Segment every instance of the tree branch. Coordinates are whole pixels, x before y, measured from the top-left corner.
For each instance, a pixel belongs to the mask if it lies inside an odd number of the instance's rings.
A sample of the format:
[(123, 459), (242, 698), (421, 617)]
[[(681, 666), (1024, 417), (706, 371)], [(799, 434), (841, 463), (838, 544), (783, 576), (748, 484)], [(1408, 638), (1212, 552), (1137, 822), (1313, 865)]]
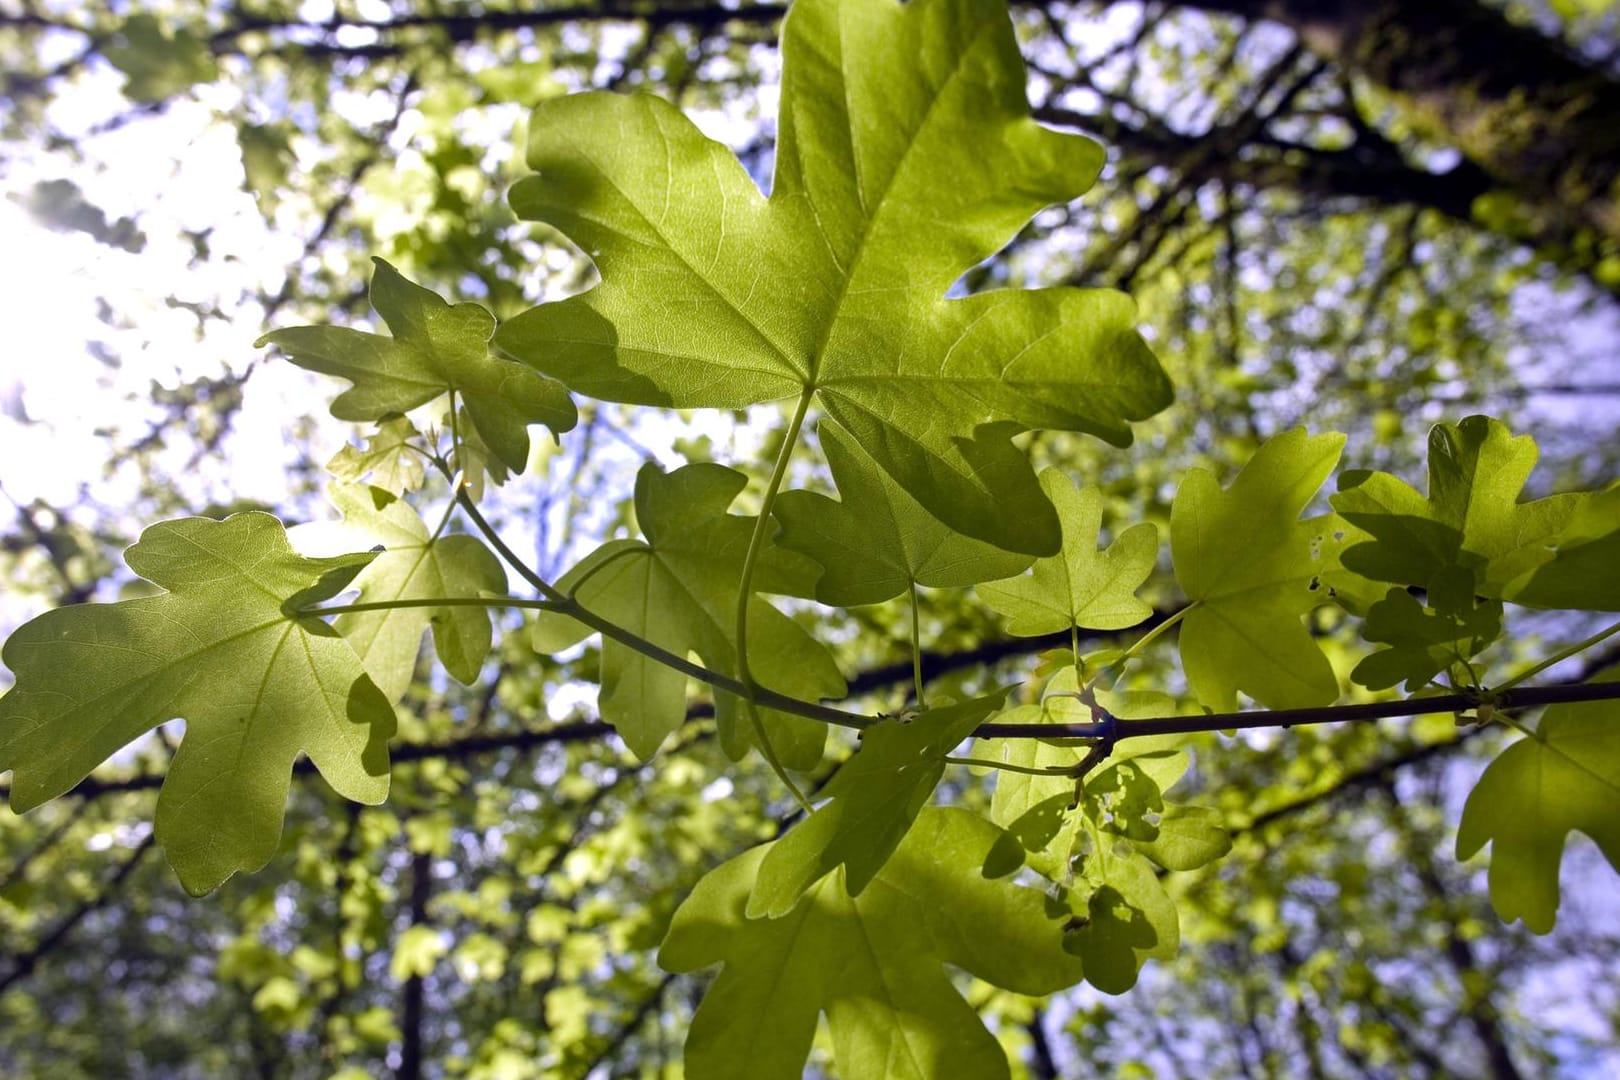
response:
[(1509, 231), (1533, 232), (1543, 241), (1573, 243), (1583, 231), (1620, 246), (1620, 84), (1604, 72), (1589, 65), (1561, 43), (1507, 19), (1497, 7), (1472, 0), (1434, 0), (1417, 4), (1391, 0), (1193, 0), (1183, 6), (1286, 25), (1312, 51), (1397, 96), (1417, 127), (1457, 148), (1482, 172), (1520, 197)]
[(0, 994), (32, 973), (39, 961), (60, 943), (88, 916), (111, 900), (155, 844), (155, 833), (150, 830), (108, 880), (105, 888), (82, 903), (60, 921), (33, 946), (13, 956), (11, 969), (0, 980)]
[(1231, 713), (1121, 720), (1111, 723), (1036, 724), (986, 723), (973, 733), (979, 738), (1091, 739), (1143, 737), (1280, 727), (1284, 729), (1307, 724), (1373, 721), (1443, 713), (1464, 713), (1488, 703), (1500, 710), (1595, 701), (1620, 700), (1620, 681), (1527, 687), (1487, 694), (1459, 693), (1382, 702), (1303, 709), (1242, 711)]
[[(1261, 710), (1069, 724), (984, 723), (972, 734), (978, 738), (1015, 738), (1101, 740), (1296, 726), (1311, 724), (1370, 721), (1474, 710), (1487, 701), (1499, 710), (1620, 699), (1620, 682), (1589, 683), (1577, 682), (1478, 694), (1451, 694), (1391, 701), (1290, 710)], [(431, 759), (457, 760), (505, 750), (600, 740), (615, 734), (610, 724), (594, 721), (559, 725), (550, 728), (471, 736), (436, 743), (402, 744), (391, 749), (394, 764)], [(1066, 633), (1002, 641), (948, 655), (924, 657), (925, 672), (935, 675), (1068, 644)], [(118, 778), (87, 778), (63, 796), (86, 798), (159, 788), (165, 778), (155, 773)], [(907, 682), (913, 677), (910, 661), (874, 668), (848, 681), (852, 697)], [(688, 708), (687, 721), (713, 716), (713, 706), (705, 703)], [(314, 775), (316, 767), (305, 757), (293, 764), (294, 776)], [(1156, 616), (1133, 629), (1158, 625), (1166, 617)], [(0, 785), (0, 800), (9, 796), (10, 785)]]

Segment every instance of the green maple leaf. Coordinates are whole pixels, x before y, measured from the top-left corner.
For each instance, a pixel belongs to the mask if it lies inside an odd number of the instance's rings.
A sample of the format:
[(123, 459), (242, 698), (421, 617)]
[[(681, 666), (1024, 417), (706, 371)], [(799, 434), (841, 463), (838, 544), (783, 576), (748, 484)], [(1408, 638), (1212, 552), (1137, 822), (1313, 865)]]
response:
[(1583, 498), (1567, 521), (1549, 541), (1554, 553), (1551, 560), (1529, 571), (1523, 572), (1504, 590), (1504, 599), (1527, 606), (1575, 610), (1620, 611), (1620, 575), (1613, 571), (1620, 562), (1620, 486), (1614, 486)]
[[(1085, 812), (1095, 821), (1119, 819), (1121, 836), (1133, 830), (1123, 823), (1129, 809), (1114, 796), (1134, 792), (1137, 820), (1143, 819), (1151, 806), (1163, 807), (1158, 794), (1173, 785), (1189, 767), (1189, 758), (1179, 749), (1183, 736), (1132, 737), (1116, 746), (1103, 766), (1090, 773), (1084, 783)], [(997, 773), (990, 819), (1018, 836), (1021, 827), (1017, 824), (1034, 810), (1044, 815), (1052, 799), (1062, 796), (1065, 811), (1076, 809), (1074, 777), (1055, 774), (1045, 776), (1011, 770)], [(1047, 684), (1040, 704), (1017, 706), (994, 718), (1000, 723), (1059, 724), (1091, 722), (1091, 709), (1075, 698), (1081, 687), (1079, 670), (1071, 665), (1059, 671)], [(992, 759), (1026, 769), (1075, 768), (1088, 751), (1087, 746), (1061, 745), (1034, 739), (991, 739), (988, 750)], [(1134, 718), (1170, 716), (1177, 711), (1171, 695), (1152, 691), (1115, 691), (1095, 689), (1096, 702), (1122, 723)], [(1053, 829), (1040, 844), (1027, 845), (1029, 851), (1040, 853), (1057, 833)], [(1061, 875), (1061, 867), (1048, 862), (1035, 867), (1054, 876)], [(1153, 789), (1149, 794), (1136, 787), (1137, 778), (1147, 779)]]
[(1069, 200), (1091, 185), (1105, 157), (1092, 140), (1043, 128), (1029, 117), (1025, 71), (1003, 0), (799, 0), (784, 22), (784, 66), (775, 177), (767, 200), (727, 148), (706, 138), (674, 106), (651, 96), (592, 93), (541, 102), (531, 119), (527, 162), (539, 173), (514, 187), (510, 200), (518, 216), (556, 226), (596, 261), (602, 284), (576, 297), (531, 309), (504, 325), (496, 338), (503, 348), (584, 394), (610, 400), (661, 406), (731, 408), (809, 394), (895, 479), (944, 524), (1011, 551), (1044, 556), (1059, 550), (1059, 523), (1011, 435), (1033, 427), (1083, 431), (1126, 446), (1130, 422), (1151, 416), (1171, 402), (1169, 382), (1134, 327), (1134, 304), (1120, 292), (1076, 289), (1004, 290), (946, 300), (954, 281), (1002, 247), (1041, 207)]
[(0, 654), (18, 682), (0, 702), (0, 768), (15, 771), (10, 805), (21, 813), (71, 789), (106, 758), (160, 723), (183, 717), (188, 727), (161, 790), (156, 812), (156, 835), (186, 889), (196, 895), (214, 889), (234, 872), (262, 867), (277, 848), (293, 759), (304, 752), (341, 796), (372, 804), (385, 798), (389, 781), (386, 744), (396, 726), (392, 708), (348, 643), (324, 622), (295, 614), (300, 607), (333, 597), (372, 559), (370, 554), (311, 560), (293, 553), (280, 522), (265, 513), (243, 513), (221, 521), (193, 517), (153, 525), (125, 555), (131, 569), (168, 592), (112, 604), (87, 604), (50, 611), (15, 631)]
[(1351, 676), (1354, 681), (1372, 690), (1387, 689), (1404, 680), (1408, 692), (1415, 693), (1441, 672), (1464, 664), (1501, 635), (1503, 610), (1501, 601), (1476, 602), (1473, 571), (1452, 565), (1439, 573), (1429, 587), (1427, 608), (1403, 588), (1391, 588), (1386, 597), (1369, 607), (1361, 632), (1367, 641), (1388, 645), (1360, 661)]
[(1504, 424), (1483, 416), (1470, 416), (1457, 425), (1439, 424), (1430, 431), (1428, 449), (1429, 493), (1427, 498), (1391, 474), (1358, 470), (1344, 472), (1331, 503), (1345, 519), (1372, 535), (1373, 540), (1353, 545), (1343, 553), (1344, 565), (1370, 579), (1396, 584), (1424, 586), (1446, 567), (1457, 566), (1474, 572), (1481, 595), (1502, 599), (1507, 585), (1551, 558), (1550, 543), (1572, 518), (1584, 496), (1566, 493), (1525, 503), (1517, 501), (1539, 455), (1532, 437), (1513, 437)]
[(1233, 711), (1240, 689), (1267, 707), (1281, 709), (1325, 705), (1338, 697), (1339, 687), (1333, 669), (1301, 620), (1305, 614), (1353, 584), (1337, 557), (1350, 533), (1332, 514), (1301, 521), (1298, 517), (1337, 462), (1345, 437), (1335, 434), (1312, 436), (1297, 428), (1267, 440), (1226, 490), (1207, 469), (1190, 471), (1174, 498), (1171, 517), (1171, 551), (1178, 581), (1192, 604), (1179, 629), (1179, 646), (1189, 685), (1200, 702), (1213, 711)]
[(748, 917), (781, 917), (792, 910), (806, 890), (839, 865), (845, 866), (844, 885), (851, 897), (859, 897), (901, 842), (944, 774), (946, 756), (992, 713), (1003, 705), (1006, 689), (987, 696), (929, 710), (908, 721), (888, 720), (862, 731), (860, 748), (819, 793), (830, 801), (773, 844), (763, 860), (747, 908)]
[(1160, 752), (1113, 761), (1086, 779), (1083, 810), (1100, 829), (1135, 841), (1148, 842), (1158, 837), (1157, 819), (1166, 807), (1161, 793), (1184, 773), (1188, 765), (1185, 754), (1168, 749)]
[(347, 444), (327, 464), (326, 469), (339, 480), (359, 481), (368, 476), (374, 486), (397, 495), (420, 488), (425, 480), (424, 459), (419, 448), (421, 436), (409, 419), (403, 416), (395, 416), (381, 421), (372, 435), (367, 438), (364, 449)]
[[(344, 516), (344, 531), (357, 536), (357, 546), (380, 544), (386, 548), (353, 579), (359, 602), (448, 598), (475, 598), (485, 594), (504, 595), (508, 584), (501, 563), (478, 538), (460, 534), (433, 537), (417, 513), (407, 504), (376, 487), (334, 483), (327, 494)], [(364, 662), (374, 681), (391, 700), (398, 700), (411, 683), (423, 635), (431, 629), (437, 655), (447, 671), (464, 685), (475, 681), (492, 642), (490, 613), (482, 608), (457, 606), (440, 608), (417, 607), (341, 614), (334, 624)]]
[[(687, 465), (667, 474), (649, 463), (638, 473), (635, 495), (636, 517), (647, 540), (612, 540), (590, 554), (555, 584), (589, 610), (682, 657), (695, 652), (711, 670), (736, 675), (735, 631), (742, 563), (757, 519), (726, 513), (748, 481), (744, 474), (716, 464)], [(638, 757), (646, 760), (685, 720), (687, 676), (609, 638), (603, 640), (600, 711)], [(758, 685), (802, 699), (843, 696), (847, 687), (826, 649), (800, 626), (757, 595), (749, 600), (749, 665)], [(773, 730), (772, 741), (783, 763), (806, 770), (820, 761), (827, 726), (817, 721), (761, 710)], [(817, 568), (803, 556), (769, 545), (757, 561), (753, 584), (758, 591), (803, 596), (813, 591)], [(725, 749), (738, 759), (754, 744), (751, 728), (741, 717), (742, 704), (731, 694), (716, 693), (716, 710)], [(592, 632), (575, 620), (545, 612), (535, 621), (534, 646), (541, 652), (555, 652)]]
[[(1487, 843), (1492, 844), (1489, 886), (1493, 907), (1506, 922), (1520, 917), (1530, 931), (1543, 935), (1553, 928), (1559, 903), (1559, 867), (1567, 833), (1577, 829), (1593, 839), (1611, 865), (1620, 870), (1620, 703), (1610, 701), (1559, 705), (1548, 708), (1534, 733), (1506, 749), (1485, 771), (1466, 802), (1457, 837), (1457, 857), (1467, 860)], [(1620, 668), (1609, 668), (1597, 681), (1620, 681)]]
[(827, 605), (850, 606), (882, 602), (905, 593), (915, 585), (937, 588), (960, 587), (1017, 573), (1029, 566), (1030, 559), (957, 533), (937, 520), (874, 462), (844, 430), (825, 420), (819, 427), (820, 442), (838, 486), (840, 501), (807, 491), (786, 491), (777, 498), (773, 511), (783, 526), (776, 542), (816, 560), (824, 569), (815, 589), (816, 598)]
[(342, 327), (294, 327), (267, 333), (256, 344), (276, 344), (300, 367), (350, 380), (354, 385), (332, 401), (332, 415), (346, 421), (377, 421), (427, 403), (453, 390), (458, 392), (479, 435), (502, 463), (519, 472), (526, 466), (529, 449), (527, 424), (541, 422), (559, 434), (573, 427), (578, 415), (566, 389), (525, 366), (493, 355), (489, 344), (496, 325), (493, 315), (475, 303), (449, 304), (431, 291), (409, 281), (383, 259), (374, 259), (376, 268), (371, 285), (371, 303), (394, 334), (390, 338)]
[(1086, 859), (1086, 879), (1066, 894), (1073, 912), (1062, 948), (1080, 958), (1086, 981), (1108, 994), (1122, 994), (1134, 987), (1143, 966), (1148, 959), (1173, 960), (1180, 944), (1178, 911), (1147, 859), (1132, 851), (1109, 853), (1099, 849)]
[[(1020, 843), (1020, 849), (1014, 849), (1004, 842), (998, 850), (994, 868), (1005, 872), (1024, 862), (1024, 852), (1042, 854), (1052, 845), (1075, 806), (1075, 784), (1072, 778), (1057, 774), (1041, 775), (1011, 770), (997, 772), (989, 817)], [(1078, 764), (1081, 752), (1072, 747), (1056, 745), (1033, 739), (990, 740), (988, 753), (993, 760), (1024, 769), (1072, 769)], [(1029, 723), (1060, 722), (1041, 705), (1019, 705), (995, 717), (997, 723)], [(1054, 864), (1041, 864), (1036, 868), (1057, 875), (1061, 870)]]
[(1097, 549), (1102, 517), (1102, 495), (1095, 487), (1077, 491), (1073, 482), (1059, 470), (1048, 467), (1039, 477), (1044, 489), (1056, 507), (1063, 527), (1063, 548), (1058, 555), (1036, 561), (1031, 574), (978, 586), (977, 593), (990, 607), (1008, 618), (1007, 631), (1016, 636), (1037, 636), (1078, 627), (1105, 630), (1121, 629), (1136, 625), (1152, 614), (1152, 608), (1134, 595), (1152, 572), (1158, 555), (1157, 529), (1150, 523), (1140, 523), (1124, 530), (1104, 552)]
[(810, 889), (791, 912), (778, 919), (749, 919), (744, 910), (768, 846), (753, 849), (705, 876), (677, 911), (658, 958), (665, 970), (684, 972), (724, 963), (691, 1023), (684, 1057), (692, 1080), (772, 1080), (801, 1077), (820, 1013), (827, 1014), (839, 1076), (850, 1078), (997, 1078), (1009, 1075), (1005, 1052), (953, 985), (944, 965), (954, 966), (999, 987), (1021, 994), (1046, 995), (1079, 981), (1081, 964), (1061, 950), (1059, 924), (1047, 916), (1041, 891), (988, 877), (979, 869), (1001, 831), (968, 810), (927, 807), (892, 857), (858, 898), (849, 898), (835, 873)]

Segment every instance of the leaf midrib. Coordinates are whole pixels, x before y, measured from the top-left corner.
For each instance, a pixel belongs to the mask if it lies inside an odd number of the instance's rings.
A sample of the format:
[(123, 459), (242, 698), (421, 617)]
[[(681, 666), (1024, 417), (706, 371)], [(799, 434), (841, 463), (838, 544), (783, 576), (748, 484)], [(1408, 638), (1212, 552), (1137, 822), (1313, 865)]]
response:
[[(243, 725), (244, 730), (237, 741), (229, 769), (216, 769), (168, 809), (166, 816), (172, 819), (179, 816), (184, 809), (221, 780), (239, 775), (242, 770), (242, 760), (254, 731), (254, 723), (267, 696), (272, 674), (294, 629), (292, 621), (286, 619), (286, 629), (274, 646)], [(191, 737), (192, 728), (188, 728), (188, 741)]]
[[(1203, 609), (1207, 618), (1218, 621), (1247, 646), (1255, 654), (1264, 658), (1271, 669), (1282, 674), (1291, 683), (1313, 693), (1317, 688), (1312, 685), (1290, 666), (1280, 661), (1277, 655), (1270, 647), (1271, 639), (1257, 639), (1245, 630), (1240, 620), (1235, 619), (1218, 605), (1206, 604)], [(1239, 687), (1252, 695), (1249, 690)]]
[[(969, 43), (957, 52), (952, 70), (932, 96), (921, 122), (914, 128), (902, 154), (877, 197), (869, 208), (857, 174), (857, 190), (865, 216), (859, 232), (854, 256), (842, 278), (838, 293), (809, 358), (810, 369), (807, 387), (819, 387), (822, 365), (834, 330), (839, 324), (842, 311), (867, 254), (871, 249), (870, 238), (878, 221), (890, 204), (889, 197), (897, 179), (904, 173), (920, 140), (920, 135), (930, 127), (946, 90), (962, 75), (967, 58), (976, 51), (993, 22), (982, 22)], [(840, 70), (845, 70), (847, 55), (842, 48), (843, 38), (840, 34)], [(850, 82), (846, 76), (841, 82), (847, 94)], [(849, 143), (854, 157), (854, 140)], [(846, 114), (853, 116), (853, 111), (846, 107)]]
[[(867, 922), (857, 900), (852, 897), (849, 901), (852, 920), (859, 929), (861, 938), (883, 993), (882, 999), (896, 1018), (903, 1017), (906, 1012), (898, 1003), (887, 976), (887, 971), (867, 926)], [(913, 1049), (904, 1023), (896, 1023), (892, 1026), (889, 1044), (889, 1053), (885, 1055), (885, 1066), (891, 1060), (894, 1050), (896, 1036), (912, 1062), (914, 1075), (927, 1075), (930, 1071), (925, 1062), (919, 1060)], [(938, 957), (920, 957), (925, 962), (938, 961)], [(880, 887), (886, 883), (874, 878), (873, 885)]]

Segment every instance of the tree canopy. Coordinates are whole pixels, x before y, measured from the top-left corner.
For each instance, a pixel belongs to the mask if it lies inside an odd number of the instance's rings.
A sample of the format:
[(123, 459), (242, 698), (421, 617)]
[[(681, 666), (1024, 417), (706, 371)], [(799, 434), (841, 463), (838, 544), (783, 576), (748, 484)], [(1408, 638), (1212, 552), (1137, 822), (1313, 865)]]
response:
[(1007, 3), (1002, 0), (488, 3), (186, 0), (102, 6), (20, 0), (0, 8), (0, 154), (20, 350), (0, 376), (1, 568), (0, 789), (0, 1071), (9, 1076), (268, 1077), (1587, 1075), (1615, 1070), (1620, 782), (1620, 487), (1620, 8), (1602, 1)]

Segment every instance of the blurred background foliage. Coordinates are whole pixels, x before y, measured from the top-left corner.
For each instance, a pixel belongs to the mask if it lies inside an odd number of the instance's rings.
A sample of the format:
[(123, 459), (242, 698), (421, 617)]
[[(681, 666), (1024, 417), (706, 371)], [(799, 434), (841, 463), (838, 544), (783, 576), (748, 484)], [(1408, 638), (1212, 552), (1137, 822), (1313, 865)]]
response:
[[(596, 87), (672, 98), (769, 182), (782, 7), (737, 0), (0, 1), (0, 205), (8, 343), (0, 384), (0, 632), (52, 605), (116, 598), (131, 585), (117, 552), (158, 518), (265, 506), (294, 521), (322, 517), (323, 464), (349, 438), (324, 412), (333, 388), (251, 348), (264, 328), (313, 322), (366, 323), (370, 255), (443, 294), (509, 314), (588, 286), (594, 271), (558, 236), (516, 221), (502, 199), (521, 166), (523, 113), (540, 98)], [(1536, 435), (1544, 450), (1535, 493), (1614, 478), (1620, 362), (1620, 8), (1608, 0), (1046, 2), (1014, 5), (1038, 116), (1101, 138), (1111, 162), (1087, 198), (1045, 212), (959, 289), (1069, 283), (1129, 289), (1178, 395), (1126, 453), (1055, 432), (1033, 437), (1031, 455), (1107, 492), (1112, 523), (1165, 520), (1176, 482), (1195, 464), (1229, 475), (1267, 435), (1300, 424), (1350, 433), (1346, 462), (1419, 476), (1427, 425), (1484, 410)], [(69, 796), (24, 817), (0, 814), (0, 1075), (22, 1077), (678, 1077), (681, 1039), (701, 986), (660, 973), (651, 958), (674, 906), (705, 870), (779, 829), (790, 807), (759, 763), (728, 764), (697, 697), (680, 741), (640, 766), (593, 716), (594, 650), (538, 658), (511, 632), (473, 688), (422, 671), (402, 712), (393, 798), (382, 808), (346, 806), (306, 772), (296, 780), (283, 851), (266, 870), (190, 901), (153, 851), (148, 822), (172, 732), (140, 743)], [(1448, 719), (1200, 741), (1189, 789), (1224, 811), (1239, 843), (1221, 864), (1174, 878), (1186, 942), (1119, 999), (1084, 990), (1043, 1002), (972, 988), (1024, 1076), (1594, 1076), (1620, 1073), (1620, 945), (1613, 875), (1583, 840), (1565, 869), (1566, 909), (1546, 939), (1496, 922), (1476, 868), (1455, 863), (1449, 830), (1497, 733), (1460, 734)], [(587, 403), (581, 425), (485, 502), (550, 575), (632, 517), (625, 503), (639, 461), (766, 461), (774, 416), (661, 416)], [(925, 669), (944, 694), (1028, 675), (1050, 642), (1007, 639), (969, 592), (924, 597)], [(899, 708), (910, 679), (902, 608), (806, 609), (797, 614), (836, 647), (865, 708)], [(1509, 656), (1580, 635), (1578, 620), (1520, 618)], [(1163, 655), (1134, 684), (1181, 688)], [(824, 468), (807, 452), (795, 480), (825, 487)], [(976, 778), (959, 775), (948, 797), (983, 799)], [(1149, 597), (1167, 611), (1175, 600), (1166, 574)], [(1333, 646), (1343, 675), (1357, 654), (1348, 640)]]

